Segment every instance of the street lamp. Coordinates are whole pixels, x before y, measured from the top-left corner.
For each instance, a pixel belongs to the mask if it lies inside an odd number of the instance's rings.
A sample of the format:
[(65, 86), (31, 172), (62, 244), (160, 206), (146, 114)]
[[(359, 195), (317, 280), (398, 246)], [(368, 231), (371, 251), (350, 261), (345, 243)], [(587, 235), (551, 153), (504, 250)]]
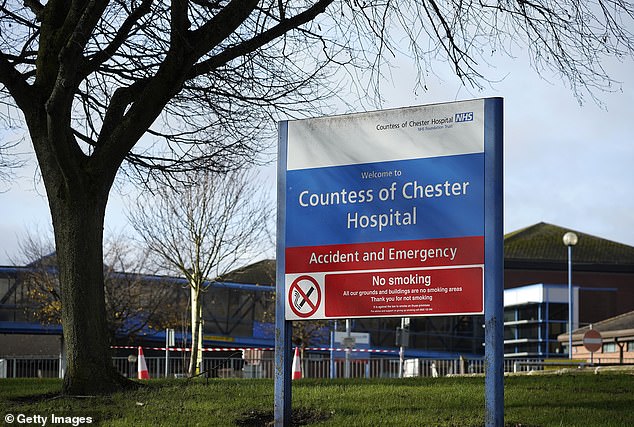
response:
[(569, 359), (572, 359), (572, 338), (573, 306), (572, 277), (572, 247), (578, 243), (578, 236), (573, 232), (566, 232), (563, 237), (563, 241), (564, 245), (568, 247), (568, 305), (569, 303), (568, 312), (568, 347)]

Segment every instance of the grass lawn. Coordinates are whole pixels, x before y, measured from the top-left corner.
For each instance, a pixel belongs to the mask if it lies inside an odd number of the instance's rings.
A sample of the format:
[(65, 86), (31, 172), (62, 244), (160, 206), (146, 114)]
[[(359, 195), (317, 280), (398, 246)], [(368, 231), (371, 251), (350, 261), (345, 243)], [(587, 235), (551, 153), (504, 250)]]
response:
[[(49, 417), (46, 425), (51, 425), (52, 414), (79, 425), (77, 417), (91, 417), (93, 424), (112, 426), (226, 426), (239, 425), (265, 426), (272, 416), (274, 383), (270, 380), (218, 379), (206, 381), (168, 380), (150, 380), (143, 389), (101, 397), (59, 397), (60, 380), (28, 379), (2, 379), (0, 383), (0, 416), (17, 415)], [(293, 409), (301, 422), (317, 426), (483, 426), (484, 378), (453, 377), (370, 380), (317, 380), (305, 379), (293, 382)], [(607, 373), (577, 372), (563, 375), (514, 376), (505, 378), (505, 422), (507, 426), (634, 426), (634, 375), (626, 373)]]

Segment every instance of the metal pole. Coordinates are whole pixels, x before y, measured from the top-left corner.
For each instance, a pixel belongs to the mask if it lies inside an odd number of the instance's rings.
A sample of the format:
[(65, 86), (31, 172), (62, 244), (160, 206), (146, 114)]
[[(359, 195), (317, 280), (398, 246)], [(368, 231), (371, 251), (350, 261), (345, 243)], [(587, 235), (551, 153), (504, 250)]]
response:
[[(594, 363), (593, 354), (594, 356), (594, 351), (591, 351), (591, 365), (595, 364)], [(593, 328), (592, 324), (590, 324), (589, 327), (591, 329)]]
[(286, 176), (287, 152), (288, 122), (284, 121), (279, 123), (278, 160), (278, 181), (277, 185), (278, 203), (277, 229), (276, 266), (275, 354), (274, 385), (274, 423), (275, 427), (289, 426), (291, 422), (291, 413), (292, 391), (291, 383), (292, 343), (292, 322), (285, 319), (285, 297), (286, 293), (285, 280), (285, 257), (286, 235), (285, 227), (286, 217)]
[(405, 318), (401, 318), (401, 324), (399, 354), (399, 378), (403, 378), (404, 374), (404, 352), (405, 330), (406, 320)]
[(485, 210), (485, 252), (484, 290), (485, 350), (485, 427), (504, 427), (504, 345), (503, 322), (503, 264), (504, 260), (503, 235), (503, 100), (499, 98), (485, 99), (484, 111), (485, 117)]
[(346, 318), (346, 334), (348, 339), (348, 343), (345, 348), (345, 370), (344, 377), (346, 378), (350, 378), (350, 348), (349, 346), (351, 334), (351, 327), (350, 320)]
[(59, 378), (63, 379), (65, 375), (66, 367), (66, 352), (65, 347), (64, 336), (62, 335), (60, 339), (60, 357)]
[(568, 347), (569, 359), (572, 359), (572, 347), (573, 315), (573, 303), (572, 280), (572, 245), (568, 245), (568, 300), (569, 304), (568, 311)]
[[(289, 426), (291, 422), (292, 385), (291, 378), (292, 352), (292, 322), (277, 318), (276, 323), (275, 356), (274, 385), (274, 423), (275, 427)], [(276, 293), (284, 293), (279, 291)]]
[(199, 369), (199, 373), (204, 372), (203, 347), (204, 320), (202, 316), (203, 316), (202, 305), (201, 301), (200, 318), (199, 335), (198, 333), (199, 340), (197, 348), (198, 352)]
[(169, 329), (166, 329), (165, 351), (165, 378), (168, 378), (169, 372), (169, 341), (170, 343), (169, 336)]
[(403, 378), (404, 364), (404, 347), (401, 345), (399, 348), (399, 378)]
[(175, 330), (171, 328), (167, 328), (166, 331), (166, 340), (165, 367), (165, 377), (167, 378), (169, 375), (169, 349), (175, 345)]
[(330, 378), (332, 379), (336, 378), (336, 366), (334, 358), (335, 335), (337, 328), (337, 322), (335, 319), (333, 330), (331, 331), (330, 348)]

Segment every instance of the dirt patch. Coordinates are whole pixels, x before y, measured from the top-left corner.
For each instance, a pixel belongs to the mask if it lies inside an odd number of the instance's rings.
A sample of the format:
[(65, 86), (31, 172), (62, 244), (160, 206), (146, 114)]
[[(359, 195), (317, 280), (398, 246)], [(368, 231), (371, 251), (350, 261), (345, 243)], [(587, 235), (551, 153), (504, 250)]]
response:
[[(264, 411), (258, 410), (253, 410), (241, 415), (235, 422), (236, 425), (244, 427), (266, 427), (274, 425), (274, 412), (271, 410)], [(300, 408), (292, 410), (290, 426), (299, 426), (306, 425), (329, 419), (333, 414), (319, 410), (306, 408)]]

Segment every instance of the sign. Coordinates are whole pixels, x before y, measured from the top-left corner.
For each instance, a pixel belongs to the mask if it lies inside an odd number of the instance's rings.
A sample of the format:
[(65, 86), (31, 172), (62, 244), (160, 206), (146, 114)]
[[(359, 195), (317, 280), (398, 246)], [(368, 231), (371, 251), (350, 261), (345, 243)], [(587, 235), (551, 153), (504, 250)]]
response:
[[(350, 332), (350, 339), (351, 337), (355, 346), (359, 345), (359, 348), (369, 348), (370, 342), (370, 333), (362, 332)], [(334, 340), (335, 346), (340, 344), (345, 347), (345, 342), (348, 337), (348, 332), (336, 331), (334, 333)]]
[(305, 275), (296, 278), (291, 285), (288, 294), (289, 300), (288, 302), (293, 313), (300, 318), (308, 318), (315, 314), (319, 308), (321, 301), (321, 294), (322, 292), (316, 280), (310, 276)]
[(354, 337), (344, 337), (342, 341), (342, 344), (344, 348), (352, 349), (355, 348), (356, 341)]
[(275, 334), (275, 423), (282, 426), (291, 418), (291, 320), (331, 319), (353, 317), (401, 317), (455, 314), (485, 314), (485, 425), (491, 426), (504, 424), (503, 344), (503, 100), (499, 97), (324, 118), (279, 122), (276, 327)]
[(401, 317), (458, 314), (480, 314), (484, 313), (485, 135), (485, 99), (287, 122), (284, 186), (284, 266), (287, 320), (377, 317)]
[(598, 330), (590, 329), (583, 335), (583, 345), (589, 352), (593, 353), (601, 349), (603, 341), (602, 342), (602, 337)]
[(166, 347), (174, 347), (175, 345), (175, 330), (171, 328), (167, 328), (166, 331)]
[[(348, 333), (343, 331), (334, 331), (334, 347), (343, 349), (350, 348), (348, 349), (367, 350), (371, 348), (370, 333), (362, 332), (350, 332), (350, 337), (348, 337)], [(360, 352), (355, 351), (348, 353), (347, 358), (354, 360), (367, 360), (369, 353), (361, 351)], [(332, 352), (332, 357), (335, 359), (342, 359), (346, 357), (346, 352), (337, 350)]]

